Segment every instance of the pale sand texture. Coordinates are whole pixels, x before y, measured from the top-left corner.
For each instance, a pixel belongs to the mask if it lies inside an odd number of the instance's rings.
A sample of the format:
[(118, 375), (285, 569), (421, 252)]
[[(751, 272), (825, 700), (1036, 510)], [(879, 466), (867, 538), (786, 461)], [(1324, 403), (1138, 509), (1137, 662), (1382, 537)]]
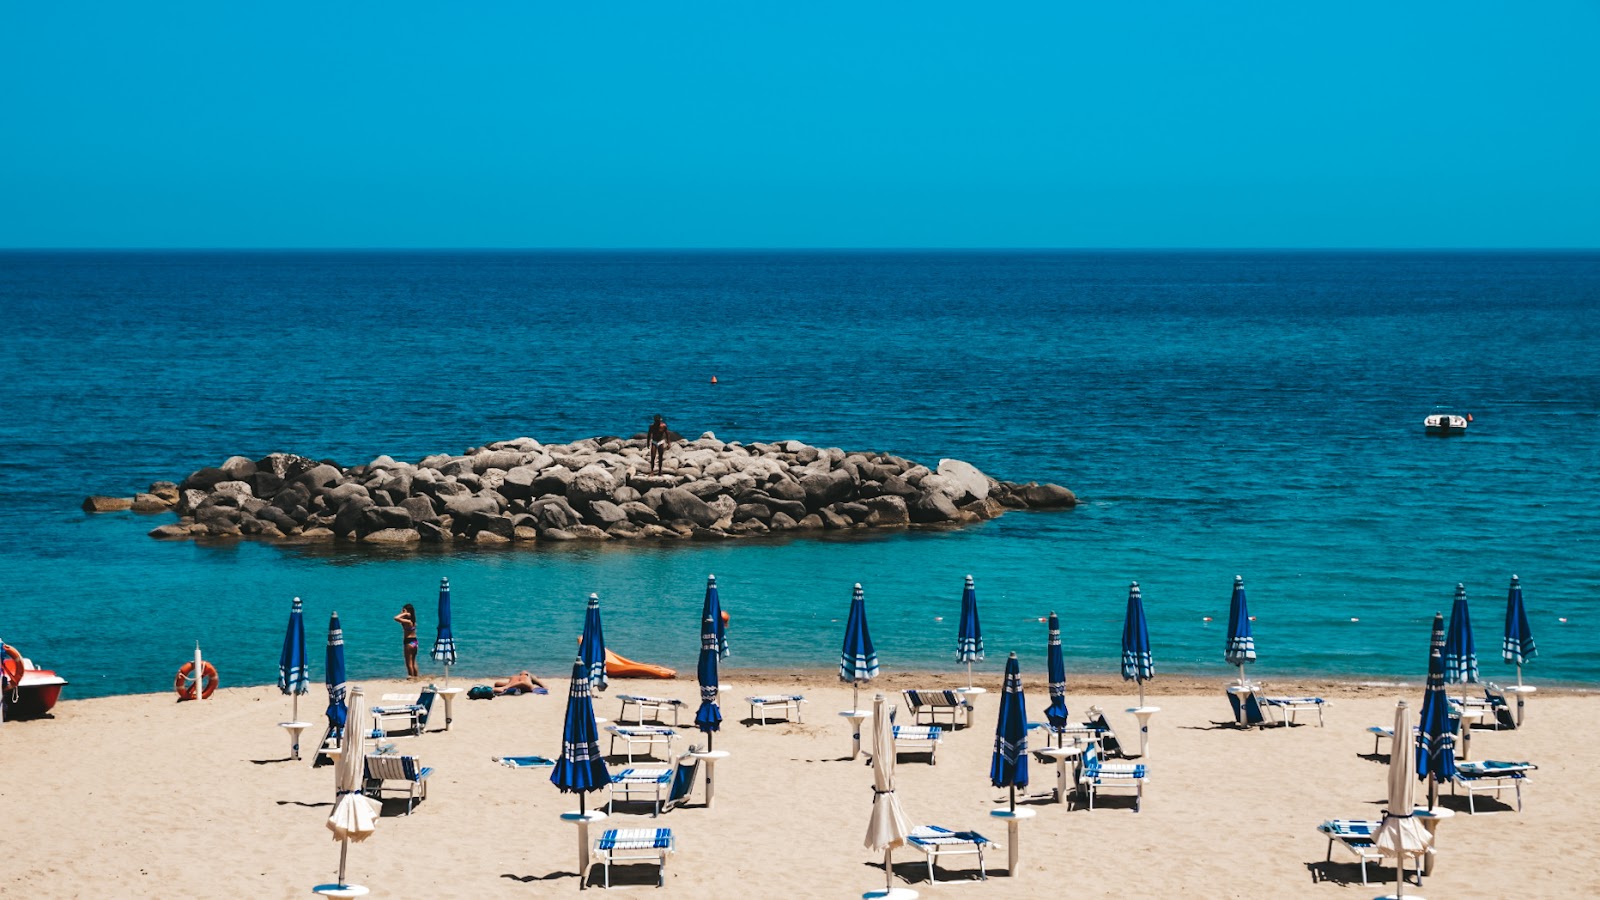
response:
[[(332, 801), (332, 768), (285, 761), (288, 740), (274, 724), (289, 717), (290, 699), (269, 688), (222, 689), (211, 702), (176, 704), (171, 694), (62, 701), (51, 720), (0, 725), (0, 893), (9, 896), (299, 897), (334, 875), (339, 848), (323, 825)], [(992, 851), (988, 883), (928, 886), (920, 851), (897, 850), (897, 882), (930, 897), (1119, 896), (1370, 897), (1392, 888), (1392, 868), (1372, 869), (1385, 890), (1362, 886), (1353, 858), (1338, 849), (1325, 868), (1326, 841), (1313, 830), (1326, 817), (1378, 817), (1385, 795), (1385, 766), (1372, 759), (1367, 725), (1391, 723), (1398, 696), (1420, 706), (1421, 688), (1339, 688), (1326, 725), (1247, 732), (1217, 725), (1228, 717), (1220, 681), (1159, 681), (1144, 812), (1115, 797), (1093, 812), (1029, 798), (1039, 816), (1022, 824), (1020, 877), (1004, 877), (1005, 850)], [(757, 889), (781, 897), (849, 897), (882, 885), (881, 856), (861, 847), (871, 802), (870, 769), (847, 755), (849, 689), (819, 676), (730, 675), (717, 747), (733, 754), (717, 768), (716, 808), (703, 809), (703, 783), (692, 805), (652, 820), (645, 813), (612, 817), (617, 826), (672, 826), (680, 848), (668, 865), (665, 896), (742, 897)], [(496, 754), (557, 754), (565, 686), (552, 678), (550, 695), (457, 702), (454, 729), (444, 734), (441, 709), (424, 737), (397, 742), (435, 768), (429, 798), (406, 818), (403, 799), (387, 801), (377, 834), (350, 849), (350, 877), (380, 896), (569, 896), (577, 893), (575, 829), (556, 818), (578, 804), (548, 783), (548, 770), (511, 770), (490, 761)], [(1438, 866), (1419, 893), (1434, 897), (1568, 897), (1600, 894), (1600, 843), (1593, 813), (1600, 781), (1595, 699), (1553, 692), (1532, 699), (1524, 731), (1475, 733), (1473, 758), (1529, 759), (1539, 764), (1520, 814), (1484, 800), (1494, 814), (1461, 814), (1443, 826)], [(1006, 827), (987, 815), (1005, 796), (986, 782), (1000, 684), (987, 670), (975, 726), (948, 736), (935, 767), (908, 753), (898, 766), (899, 795), (911, 822), (975, 829), (1004, 842)], [(1118, 683), (1080, 680), (1068, 695), (1075, 719), (1094, 703), (1109, 711), (1124, 740), (1136, 747), (1132, 691)], [(744, 695), (785, 690), (792, 683), (809, 696), (804, 725), (745, 726)], [(599, 715), (616, 718), (619, 692), (662, 694), (697, 702), (692, 680), (616, 682), (597, 704)], [(963, 682), (951, 675), (898, 675), (873, 687), (954, 687)], [(1030, 718), (1043, 718), (1043, 681), (1024, 672)], [(320, 684), (301, 700), (302, 720), (319, 720), (325, 694)], [(1054, 786), (1054, 767), (1032, 763), (1032, 794)], [(366, 682), (370, 699), (409, 688), (398, 682)], [(635, 885), (655, 883), (653, 865), (620, 876)], [(1296, 694), (1308, 686), (1284, 683), (1273, 689)]]

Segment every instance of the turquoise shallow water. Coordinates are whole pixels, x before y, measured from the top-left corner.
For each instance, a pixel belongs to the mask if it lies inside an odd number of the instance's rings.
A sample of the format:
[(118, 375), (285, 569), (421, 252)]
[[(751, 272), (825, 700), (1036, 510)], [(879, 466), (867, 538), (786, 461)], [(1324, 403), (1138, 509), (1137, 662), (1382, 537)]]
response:
[[(0, 572), (12, 589), (0, 609), (0, 635), (73, 679), (72, 696), (163, 689), (198, 638), (232, 684), (271, 682), (290, 597), (306, 599), (313, 648), (330, 609), (342, 614), (354, 678), (402, 673), (396, 610), (417, 603), (429, 642), (438, 578), (452, 579), (464, 674), (559, 670), (570, 658), (588, 591), (602, 595), (609, 645), (624, 655), (692, 670), (705, 574), (716, 572), (732, 619), (733, 665), (833, 667), (853, 581), (865, 584), (873, 633), (885, 668), (955, 668), (952, 649), (963, 574), (977, 578), (991, 675), (1011, 648), (1042, 673), (1045, 614), (1061, 612), (1070, 670), (1113, 673), (1128, 581), (1142, 583), (1159, 672), (1220, 673), (1227, 598), (1234, 574), (1247, 578), (1263, 676), (1302, 674), (1419, 679), (1429, 620), (1466, 583), (1484, 672), (1510, 676), (1497, 654), (1507, 580), (1521, 575), (1541, 656), (1527, 670), (1535, 682), (1600, 683), (1595, 515), (1600, 446), (1600, 256), (1593, 254), (303, 253), (0, 254), (0, 305), (11, 333), (0, 352), (0, 446), (9, 472), (0, 502)], [(83, 494), (130, 492), (233, 455), (291, 451), (353, 463), (387, 452), (406, 459), (524, 434), (548, 441), (639, 431), (658, 410), (680, 431), (745, 441), (791, 437), (851, 449), (884, 449), (924, 461), (960, 457), (1001, 478), (1057, 480), (1086, 501), (1067, 513), (1014, 513), (963, 532), (890, 534), (863, 539), (404, 553), (152, 542), (143, 533), (167, 517), (79, 513)], [(1475, 414), (1468, 437), (1425, 438), (1419, 421), (1439, 401)]]

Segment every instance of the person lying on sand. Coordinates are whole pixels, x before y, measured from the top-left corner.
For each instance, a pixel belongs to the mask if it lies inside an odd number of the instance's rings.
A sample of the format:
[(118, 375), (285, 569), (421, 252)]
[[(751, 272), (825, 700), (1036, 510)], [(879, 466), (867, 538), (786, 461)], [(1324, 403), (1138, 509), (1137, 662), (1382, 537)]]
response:
[(540, 680), (533, 676), (526, 669), (508, 678), (495, 681), (493, 687), (496, 695), (534, 693), (536, 689), (542, 692), (547, 692), (547, 688)]

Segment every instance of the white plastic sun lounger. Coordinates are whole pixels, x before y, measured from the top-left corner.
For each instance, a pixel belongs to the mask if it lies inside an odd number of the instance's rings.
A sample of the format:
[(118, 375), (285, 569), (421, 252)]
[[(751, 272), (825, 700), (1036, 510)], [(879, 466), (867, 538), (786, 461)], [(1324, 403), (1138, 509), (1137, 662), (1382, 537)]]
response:
[(595, 843), (594, 854), (602, 859), (604, 866), (604, 886), (610, 889), (610, 868), (613, 863), (647, 860), (657, 861), (660, 867), (657, 886), (663, 886), (667, 855), (675, 851), (675, 841), (670, 828), (642, 828), (638, 829), (607, 829)]
[(620, 739), (625, 742), (625, 750), (629, 764), (633, 762), (636, 744), (643, 744), (645, 755), (653, 755), (653, 748), (659, 745), (664, 748), (666, 757), (670, 757), (672, 742), (676, 734), (672, 728), (661, 726), (636, 726), (609, 724), (604, 727), (611, 735), (608, 755), (614, 755), (616, 742)]
[(1468, 792), (1470, 814), (1475, 812), (1475, 793), (1492, 793), (1498, 799), (1501, 792), (1508, 789), (1515, 790), (1516, 810), (1522, 811), (1521, 787), (1527, 780), (1527, 773), (1538, 768), (1529, 762), (1482, 761), (1458, 761), (1455, 777), (1452, 782), (1452, 792), (1459, 788)]
[(970, 831), (954, 831), (936, 826), (919, 826), (910, 833), (908, 840), (911, 846), (924, 852), (926, 856), (929, 884), (937, 883), (935, 867), (941, 857), (972, 855), (977, 857), (978, 870), (980, 879), (987, 880), (984, 858), (985, 848), (1001, 847), (980, 834)]
[(804, 695), (764, 695), (745, 698), (751, 709), (751, 718), (758, 718), (763, 725), (767, 724), (767, 715), (782, 712), (787, 719), (792, 713), (792, 721), (803, 722), (800, 705), (806, 701)]
[(1328, 845), (1326, 861), (1330, 862), (1335, 842), (1347, 849), (1358, 858), (1361, 868), (1362, 884), (1368, 884), (1367, 861), (1381, 862), (1383, 858), (1375, 843), (1375, 835), (1381, 823), (1375, 820), (1356, 820), (1334, 819), (1325, 822), (1318, 826), (1318, 832), (1328, 837)]
[(942, 729), (938, 726), (894, 725), (892, 735), (896, 755), (902, 752), (913, 752), (925, 750), (929, 755), (929, 764), (936, 764), (936, 752), (942, 740)]
[(644, 724), (647, 713), (654, 721), (664, 723), (663, 715), (667, 710), (671, 711), (674, 727), (679, 726), (679, 713), (686, 705), (685, 701), (676, 699), (624, 694), (618, 694), (617, 699), (622, 702), (618, 721), (625, 721), (629, 718), (628, 714), (630, 705), (634, 708), (634, 718), (637, 724)]
[(1107, 790), (1131, 792), (1134, 796), (1136, 813), (1141, 810), (1143, 787), (1147, 779), (1147, 768), (1144, 764), (1116, 763), (1105, 763), (1101, 760), (1099, 748), (1091, 743), (1084, 750), (1081, 756), (1080, 787), (1087, 792), (1089, 809), (1093, 810), (1096, 793)]

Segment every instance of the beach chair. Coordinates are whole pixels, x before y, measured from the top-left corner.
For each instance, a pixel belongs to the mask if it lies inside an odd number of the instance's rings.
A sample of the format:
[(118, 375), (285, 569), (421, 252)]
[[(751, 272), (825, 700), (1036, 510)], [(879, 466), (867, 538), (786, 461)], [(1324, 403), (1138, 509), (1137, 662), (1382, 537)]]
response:
[(604, 887), (610, 888), (610, 868), (614, 863), (647, 860), (655, 860), (659, 866), (657, 886), (663, 886), (667, 855), (675, 851), (675, 842), (670, 828), (643, 828), (639, 829), (607, 829), (595, 843), (593, 854), (602, 858), (604, 869)]
[(503, 766), (513, 768), (539, 768), (554, 767), (555, 761), (539, 755), (529, 755), (527, 756), (499, 756), (491, 757), (492, 761), (496, 762)]
[(375, 737), (386, 737), (390, 729), (385, 720), (394, 719), (404, 720), (404, 730), (414, 736), (422, 734), (428, 720), (437, 692), (436, 687), (430, 684), (414, 698), (401, 694), (385, 694), (382, 699), (387, 702), (401, 701), (392, 705), (376, 706), (369, 708), (373, 718)]
[(1495, 683), (1490, 683), (1485, 686), (1485, 703), (1492, 712), (1494, 719), (1493, 726), (1495, 730), (1514, 730), (1518, 727), (1511, 705), (1508, 701), (1504, 689)]
[(1263, 713), (1253, 685), (1249, 685), (1247, 690), (1240, 690), (1235, 686), (1230, 686), (1226, 691), (1234, 716), (1235, 724), (1244, 727), (1250, 727), (1265, 724), (1266, 719)]
[(1452, 781), (1452, 794), (1459, 788), (1467, 792), (1469, 801), (1469, 813), (1475, 814), (1475, 793), (1492, 793), (1497, 797), (1505, 789), (1515, 789), (1516, 811), (1522, 811), (1521, 787), (1527, 779), (1527, 773), (1538, 768), (1529, 762), (1509, 762), (1489, 760), (1476, 761), (1461, 761), (1457, 763), (1455, 776)]
[(700, 760), (692, 755), (697, 750), (691, 746), (690, 753), (682, 755), (669, 767), (629, 767), (613, 774), (610, 783), (610, 804), (631, 802), (635, 793), (651, 794), (653, 802), (652, 817), (671, 809), (687, 801), (698, 772)]
[(1319, 728), (1325, 725), (1323, 709), (1331, 703), (1320, 697), (1309, 697), (1269, 696), (1260, 694), (1258, 690), (1253, 690), (1250, 695), (1260, 701), (1269, 715), (1275, 718), (1276, 724), (1286, 726), (1296, 724), (1296, 714), (1301, 711), (1316, 710)]
[(684, 700), (625, 694), (618, 694), (617, 699), (622, 702), (618, 721), (627, 721), (630, 706), (634, 707), (634, 717), (637, 724), (644, 724), (647, 712), (653, 721), (664, 724), (663, 712), (670, 710), (673, 718), (673, 727), (679, 726), (679, 711), (687, 706)]
[(792, 712), (794, 722), (802, 722), (800, 704), (806, 702), (803, 695), (763, 695), (744, 698), (751, 708), (751, 718), (759, 718), (762, 724), (766, 724), (769, 713), (782, 712), (787, 719)]
[(608, 724), (605, 729), (611, 734), (608, 755), (615, 755), (616, 742), (620, 739), (625, 742), (625, 751), (630, 765), (633, 761), (635, 745), (643, 745), (646, 755), (653, 756), (653, 748), (658, 745), (664, 747), (666, 756), (670, 758), (672, 742), (677, 732), (667, 726), (639, 725), (635, 726)]
[(1096, 794), (1102, 791), (1130, 791), (1134, 795), (1136, 813), (1141, 809), (1143, 787), (1147, 779), (1145, 764), (1107, 763), (1102, 760), (1100, 749), (1092, 742), (1084, 750), (1080, 757), (1079, 788), (1087, 793), (1089, 809), (1093, 811)]
[(911, 846), (922, 851), (926, 856), (929, 884), (937, 883), (935, 868), (941, 856), (976, 855), (980, 880), (986, 880), (987, 876), (984, 861), (985, 848), (1000, 846), (974, 831), (954, 831), (936, 826), (919, 826), (911, 831), (907, 839)]
[(954, 690), (903, 690), (907, 710), (912, 714), (914, 724), (937, 725), (941, 716), (948, 717), (948, 723), (953, 729), (959, 724), (965, 724), (972, 707), (962, 694)]
[(323, 765), (331, 765), (335, 763), (335, 758), (329, 755), (327, 751), (341, 749), (343, 737), (343, 728), (330, 723), (326, 728), (316, 750), (312, 755), (311, 767), (314, 769)]
[(1328, 837), (1326, 862), (1330, 862), (1335, 843), (1352, 852), (1360, 861), (1362, 884), (1368, 884), (1367, 861), (1382, 862), (1383, 856), (1375, 844), (1375, 835), (1381, 823), (1375, 820), (1354, 820), (1337, 819), (1327, 821), (1318, 826), (1318, 832)]
[(1096, 707), (1090, 707), (1087, 714), (1088, 718), (1085, 723), (1085, 727), (1095, 732), (1093, 741), (1098, 744), (1101, 755), (1105, 757), (1125, 757), (1125, 754), (1103, 711)]
[(383, 786), (390, 781), (405, 782), (408, 793), (407, 815), (411, 814), (416, 799), (426, 799), (427, 779), (433, 770), (429, 767), (419, 766), (417, 758), (407, 755), (373, 753), (365, 756), (365, 792), (381, 802)]
[(942, 729), (938, 726), (912, 725), (893, 725), (893, 743), (896, 757), (903, 752), (927, 751), (930, 764), (936, 764), (936, 752), (942, 740)]

